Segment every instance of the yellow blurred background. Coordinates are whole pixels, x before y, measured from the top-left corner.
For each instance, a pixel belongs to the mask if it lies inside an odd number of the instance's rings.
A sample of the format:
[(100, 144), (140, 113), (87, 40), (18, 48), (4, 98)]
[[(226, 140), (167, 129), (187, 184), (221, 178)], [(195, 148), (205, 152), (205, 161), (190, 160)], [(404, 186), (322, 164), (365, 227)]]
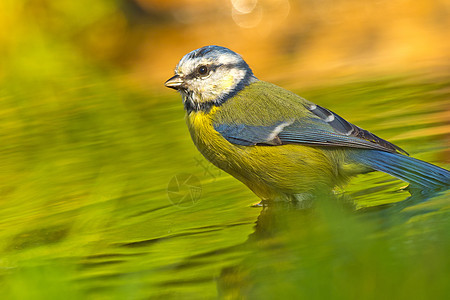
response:
[(386, 1), (382, 0), (372, 1), (342, 0), (300, 1), (276, 0), (168, 1), (165, 5), (158, 1), (138, 0), (135, 3), (147, 14), (167, 16), (165, 26), (147, 33), (142, 40), (142, 47), (137, 59), (133, 64), (133, 69), (144, 73), (147, 69), (156, 71), (148, 74), (152, 81), (160, 81), (164, 79), (161, 75), (186, 52), (208, 44), (216, 44), (228, 47), (243, 55), (257, 74), (271, 80), (306, 81), (319, 78), (366, 73), (386, 72), (386, 70), (409, 71), (424, 68), (432, 68), (436, 71), (448, 71), (450, 59), (450, 40), (447, 35), (450, 24), (450, 1), (400, 0)]
[[(66, 53), (65, 59), (73, 59), (76, 68), (76, 56), (81, 55), (102, 66), (118, 66), (122, 68), (121, 76), (144, 87), (164, 91), (162, 84), (172, 73), (174, 66), (185, 53), (205, 45), (214, 44), (225, 46), (241, 54), (248, 62), (257, 76), (266, 80), (291, 82), (297, 86), (302, 82), (306, 85), (330, 78), (391, 72), (448, 73), (450, 58), (450, 2), (446, 0), (384, 0), (368, 1), (346, 0), (217, 0), (213, 1), (197, 0), (164, 1), (144, 0), (100, 1), (3, 0), (0, 6), (0, 49), (4, 67), (8, 62), (8, 56), (23, 52), (23, 60), (10, 69), (1, 67), (0, 74), (9, 71), (24, 72), (24, 69), (35, 68), (45, 72), (42, 59), (29, 51), (45, 53), (45, 48), (54, 47), (74, 53)], [(54, 40), (53, 44), (43, 43), (42, 35), (51, 35)], [(47, 56), (45, 64), (59, 64)]]

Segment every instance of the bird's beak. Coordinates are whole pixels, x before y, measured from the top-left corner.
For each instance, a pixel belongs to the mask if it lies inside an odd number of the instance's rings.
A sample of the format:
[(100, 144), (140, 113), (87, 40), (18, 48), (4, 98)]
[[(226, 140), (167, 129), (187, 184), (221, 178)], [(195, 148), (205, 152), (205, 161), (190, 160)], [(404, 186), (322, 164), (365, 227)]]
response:
[(169, 88), (175, 89), (176, 90), (180, 89), (182, 85), (184, 82), (182, 79), (179, 75), (176, 75), (172, 77), (165, 82), (165, 86)]

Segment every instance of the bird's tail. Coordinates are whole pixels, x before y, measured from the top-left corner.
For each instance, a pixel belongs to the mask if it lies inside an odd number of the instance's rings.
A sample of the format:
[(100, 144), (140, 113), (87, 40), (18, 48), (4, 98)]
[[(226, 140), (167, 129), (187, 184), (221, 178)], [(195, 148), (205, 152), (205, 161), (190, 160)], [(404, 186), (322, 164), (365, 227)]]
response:
[(413, 186), (419, 186), (426, 189), (446, 189), (450, 188), (450, 171), (444, 169), (429, 163), (402, 154), (373, 150), (365, 150), (355, 153), (354, 160), (375, 170), (382, 171), (409, 183)]

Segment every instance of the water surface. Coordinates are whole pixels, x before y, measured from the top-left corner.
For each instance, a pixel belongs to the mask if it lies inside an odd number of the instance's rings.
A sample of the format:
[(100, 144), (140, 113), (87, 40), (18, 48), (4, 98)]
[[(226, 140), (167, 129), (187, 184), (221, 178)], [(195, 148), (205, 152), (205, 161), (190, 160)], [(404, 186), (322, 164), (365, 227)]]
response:
[[(333, 197), (320, 197), (313, 209), (302, 210), (288, 206), (269, 208), (249, 207), (260, 200), (238, 181), (208, 163), (193, 146), (183, 119), (184, 112), (178, 95), (139, 92), (116, 86), (112, 82), (94, 81), (89, 76), (73, 79), (69, 84), (32, 95), (13, 85), (1, 95), (4, 107), (2, 120), (0, 230), (0, 285), (8, 299), (90, 298), (95, 299), (214, 299), (218, 297), (259, 299), (290, 298), (321, 299), (443, 299), (448, 293), (450, 240), (448, 232), (450, 222), (449, 193), (432, 194), (410, 193), (402, 188), (406, 184), (380, 172), (359, 176)], [(417, 158), (448, 167), (448, 154), (450, 82), (446, 79), (396, 78), (360, 80), (342, 84), (294, 90), (306, 98), (332, 110), (353, 123), (395, 143)]]

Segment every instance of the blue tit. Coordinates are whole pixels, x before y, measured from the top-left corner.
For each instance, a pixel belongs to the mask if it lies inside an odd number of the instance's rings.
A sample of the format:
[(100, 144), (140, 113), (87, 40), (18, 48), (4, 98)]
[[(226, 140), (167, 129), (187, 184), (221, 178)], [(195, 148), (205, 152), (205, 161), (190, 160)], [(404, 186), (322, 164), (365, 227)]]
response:
[(333, 112), (276, 85), (257, 79), (248, 65), (239, 54), (221, 46), (205, 46), (187, 54), (180, 60), (175, 69), (175, 75), (165, 82), (165, 86), (180, 91), (186, 112), (186, 122), (193, 141), (198, 149), (209, 161), (245, 184), (261, 199), (270, 201), (302, 199), (306, 195), (345, 184), (351, 176), (376, 170), (387, 173), (422, 189), (447, 189), (450, 185), (450, 172), (434, 165), (409, 157), (406, 152), (397, 146), (359, 127), (352, 124)]

